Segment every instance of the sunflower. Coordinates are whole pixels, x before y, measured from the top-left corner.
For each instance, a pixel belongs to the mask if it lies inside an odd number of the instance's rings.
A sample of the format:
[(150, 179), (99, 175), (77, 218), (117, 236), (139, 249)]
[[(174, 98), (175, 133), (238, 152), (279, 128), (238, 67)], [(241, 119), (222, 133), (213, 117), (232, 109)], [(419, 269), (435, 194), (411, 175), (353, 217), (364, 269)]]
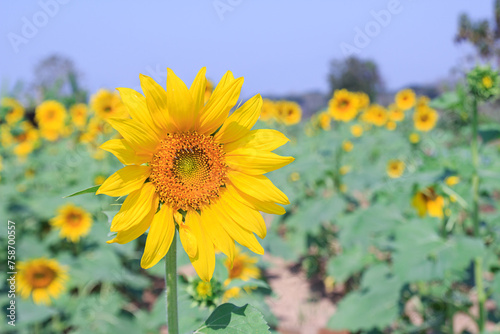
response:
[(414, 132), (409, 135), (409, 141), (413, 144), (417, 144), (420, 140), (420, 135), (417, 133)]
[(6, 123), (10, 125), (16, 123), (21, 120), (24, 116), (25, 110), (23, 106), (16, 99), (8, 97), (5, 97), (1, 99), (0, 106), (1, 106), (3, 110), (5, 107), (6, 112), (5, 117)]
[(53, 100), (48, 100), (37, 106), (35, 113), (35, 118), (38, 123), (40, 131), (40, 135), (44, 138), (50, 141), (53, 141), (58, 139), (60, 135), (62, 135), (65, 129), (65, 121), (67, 114), (66, 109), (63, 104), (57, 101)]
[(411, 108), (415, 105), (416, 101), (416, 96), (413, 90), (409, 89), (405, 89), (398, 92), (395, 97), (395, 102), (398, 108), (399, 108), (403, 110), (407, 110)]
[(19, 123), (14, 127), (10, 128), (6, 127), (1, 129), (6, 131), (2, 133), (2, 144), (6, 147), (13, 145), (13, 153), (18, 156), (22, 160), (26, 158), (36, 147), (38, 143), (39, 137), (39, 132), (29, 121), (23, 121)]
[(388, 117), (386, 109), (382, 106), (377, 104), (372, 104), (363, 115), (363, 120), (367, 122), (375, 125), (380, 127), (381, 126), (385, 125)]
[(358, 110), (359, 99), (356, 93), (349, 92), (345, 89), (335, 91), (333, 97), (329, 103), (329, 112), (333, 119), (340, 121), (348, 122), (356, 117)]
[(50, 298), (58, 298), (64, 289), (64, 286), (68, 278), (66, 266), (61, 266), (55, 259), (39, 258), (24, 262), (19, 262), (17, 266), (17, 287), (22, 298), (27, 299), (31, 294), (35, 304), (42, 304), (49, 305), (51, 302)]
[[(228, 259), (224, 263), (228, 271), (228, 279), (224, 282), (224, 286), (228, 286), (232, 280), (239, 279), (244, 281), (248, 281), (252, 279), (256, 279), (260, 278), (261, 274), (260, 270), (257, 266), (258, 259), (241, 251), (240, 247), (236, 247), (235, 254), (233, 262)], [(241, 289), (237, 287), (230, 288), (224, 293), (223, 300), (226, 301), (231, 298), (236, 298), (240, 295)]]
[(386, 128), (390, 131), (394, 131), (396, 129), (397, 125), (397, 123), (393, 121), (388, 121), (386, 124)]
[(369, 95), (363, 92), (359, 92), (355, 93), (358, 99), (358, 108), (361, 109), (366, 109), (370, 104), (370, 100)]
[(388, 109), (388, 117), (390, 121), (397, 122), (404, 120), (405, 116), (404, 112), (405, 111), (400, 108), (398, 108), (395, 104), (391, 104)]
[(95, 112), (98, 117), (102, 119), (115, 118), (128, 118), (129, 116), (127, 112), (127, 109), (122, 102), (119, 95), (117, 93), (110, 91), (106, 89), (101, 89), (92, 96), (90, 101), (91, 109)]
[(358, 124), (350, 126), (350, 130), (351, 134), (355, 137), (360, 137), (363, 133), (363, 127), (360, 125)]
[(413, 114), (414, 125), (417, 130), (425, 132), (432, 130), (435, 126), (437, 122), (439, 117), (437, 111), (427, 106), (423, 107), (420, 107), (417, 112)]
[(276, 111), (278, 121), (279, 121), (286, 125), (293, 125), (299, 123), (301, 119), (302, 114), (302, 110), (299, 104), (295, 102), (289, 101), (278, 101), (276, 103), (276, 107), (277, 113)]
[(348, 140), (344, 140), (342, 144), (342, 148), (345, 152), (349, 152), (352, 151), (353, 147), (354, 146), (352, 142)]
[(319, 125), (323, 130), (327, 131), (331, 130), (331, 118), (329, 113), (327, 112), (321, 112), (318, 117), (318, 121)]
[(92, 224), (92, 218), (90, 214), (83, 209), (72, 204), (67, 204), (57, 209), (58, 215), (50, 220), (51, 225), (60, 230), (60, 237), (75, 243), (79, 241), (81, 237), (86, 236), (90, 231)]
[(72, 124), (78, 128), (79, 129), (80, 129), (84, 128), (87, 122), (88, 109), (87, 105), (83, 103), (73, 105), (70, 109), (71, 119)]
[(260, 117), (260, 120), (266, 122), (273, 120), (276, 116), (277, 115), (277, 111), (276, 106), (274, 102), (268, 99), (263, 99), (262, 109)]
[(428, 106), (428, 105), (430, 101), (429, 97), (425, 96), (419, 96), (416, 102), (416, 106), (417, 112), (419, 108), (422, 107)]
[(339, 172), (341, 175), (345, 175), (349, 173), (351, 170), (352, 169), (350, 165), (344, 165), (339, 168)]
[(429, 187), (425, 189), (416, 193), (413, 198), (412, 205), (416, 208), (418, 215), (422, 217), (427, 214), (432, 217), (443, 218), (443, 211), (444, 201), (443, 196), (437, 195), (433, 187)]
[(280, 168), (294, 161), (293, 157), (283, 157), (270, 152), (289, 141), (284, 135), (274, 130), (250, 130), (259, 117), (262, 101), (261, 95), (256, 95), (237, 109), (228, 118), (229, 111), (236, 105), (244, 78), (235, 79), (229, 70), (224, 76), (205, 105), (203, 101), (206, 84), (205, 74), (206, 68), (202, 68), (189, 89), (169, 68), (166, 91), (149, 77), (141, 75), (140, 80), (145, 96), (131, 89), (119, 88), (120, 94), (133, 119), (108, 119), (109, 123), (122, 135), (124, 139), (112, 139), (100, 147), (112, 153), (126, 166), (112, 175), (102, 184), (97, 193), (112, 196), (128, 196), (112, 222), (111, 231), (117, 232), (116, 237), (108, 242), (126, 243), (140, 236), (149, 228), (149, 232), (141, 262), (142, 268), (150, 268), (166, 255), (175, 232), (174, 212), (183, 213), (183, 219), (177, 223), (182, 244), (200, 278), (206, 281), (211, 279), (215, 264), (215, 247), (234, 260), (234, 240), (258, 254), (263, 254), (264, 250), (253, 233), (263, 239), (266, 234), (266, 226), (259, 211), (283, 215), (285, 209), (275, 203), (289, 204), (288, 198), (263, 174)]
[(386, 169), (387, 173), (390, 178), (398, 178), (402, 176), (404, 172), (405, 168), (405, 164), (403, 161), (399, 160), (390, 160), (387, 165)]
[(446, 185), (450, 186), (450, 187), (455, 185), (459, 183), (460, 181), (460, 177), (455, 175), (450, 176), (446, 177), (445, 182)]

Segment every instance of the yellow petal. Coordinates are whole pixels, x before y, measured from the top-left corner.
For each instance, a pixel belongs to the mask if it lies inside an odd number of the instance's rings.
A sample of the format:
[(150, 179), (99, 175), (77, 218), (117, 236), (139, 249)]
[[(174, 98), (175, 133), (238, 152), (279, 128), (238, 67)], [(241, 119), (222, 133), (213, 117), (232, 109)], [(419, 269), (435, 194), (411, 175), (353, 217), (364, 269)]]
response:
[(203, 134), (212, 134), (224, 123), (231, 109), (237, 102), (243, 82), (243, 78), (238, 78), (228, 85), (224, 90), (219, 93), (214, 92), (205, 106), (200, 112), (199, 132)]
[(242, 245), (248, 248), (252, 251), (258, 254), (263, 254), (264, 250), (257, 240), (254, 234), (246, 229), (242, 228), (235, 220), (233, 216), (233, 212), (224, 201), (220, 201), (212, 206), (212, 209), (217, 213), (217, 217), (221, 217), (221, 220), (224, 221), (223, 227), (230, 236), (236, 241)]
[(251, 206), (247, 205), (246, 204), (244, 199), (242, 199), (232, 186), (227, 186), (224, 196), (223, 201), (225, 201), (231, 209), (229, 212), (238, 224), (245, 229), (255, 233), (262, 239), (267, 235), (267, 229), (264, 220), (261, 214)]
[(257, 130), (251, 130), (244, 136), (238, 140), (224, 145), (224, 151), (229, 152), (239, 148), (251, 148), (264, 151), (271, 151), (283, 145), (289, 141), (289, 140), (284, 134), (279, 131), (270, 129), (261, 129)]
[(247, 174), (235, 171), (230, 171), (227, 176), (232, 183), (241, 191), (261, 201), (268, 202), (274, 202), (286, 205), (290, 203), (286, 195), (278, 188), (264, 175), (247, 175)]
[(208, 282), (212, 277), (215, 267), (215, 252), (214, 245), (206, 233), (206, 229), (202, 226), (201, 217), (196, 211), (188, 210), (186, 217), (186, 221), (189, 224), (191, 231), (197, 240), (198, 250), (196, 257), (190, 259), (193, 266), (201, 279)]
[(220, 94), (225, 90), (231, 85), (233, 84), (235, 80), (234, 76), (231, 71), (227, 71), (218, 83), (211, 95), (212, 96), (216, 96)]
[(141, 268), (147, 269), (158, 263), (167, 253), (173, 240), (175, 232), (175, 224), (173, 218), (173, 209), (166, 205), (162, 205), (161, 209), (155, 214), (149, 230), (143, 255), (141, 261)]
[(111, 153), (117, 157), (120, 162), (126, 165), (130, 165), (135, 164), (139, 165), (146, 162), (150, 161), (152, 157), (152, 154), (140, 155), (135, 152), (129, 144), (123, 139), (111, 139), (101, 145), (100, 148)]
[(107, 120), (113, 128), (117, 130), (123, 137), (127, 142), (128, 145), (138, 154), (145, 155), (154, 153), (156, 149), (159, 142), (159, 138), (152, 132), (147, 130), (147, 127), (141, 123), (138, 122), (131, 119), (126, 119), (112, 118)]
[(190, 258), (193, 258), (197, 256), (198, 250), (197, 240), (193, 233), (191, 231), (189, 226), (189, 222), (179, 224), (179, 233), (180, 239), (184, 249)]
[(229, 143), (237, 140), (247, 134), (257, 121), (260, 115), (262, 107), (262, 98), (259, 94), (250, 99), (239, 108), (234, 111), (226, 120), (221, 128), (214, 137), (215, 140), (222, 143)]
[(137, 224), (130, 227), (129, 229), (118, 232), (116, 236), (111, 240), (107, 241), (107, 243), (115, 243), (124, 244), (136, 239), (146, 232), (150, 226), (153, 218), (155, 214), (155, 210), (151, 210), (149, 214), (145, 216), (143, 220)]
[(272, 202), (267, 202), (261, 201), (240, 191), (239, 189), (235, 188), (238, 193), (244, 201), (245, 204), (249, 206), (254, 207), (256, 210), (267, 213), (272, 214), (282, 215), (286, 213), (285, 209), (281, 206)]
[(271, 152), (262, 151), (248, 148), (240, 148), (226, 154), (226, 163), (234, 170), (240, 171), (252, 175), (257, 175), (266, 173), (280, 168), (294, 161), (294, 157), (283, 157)]
[(138, 224), (149, 214), (151, 210), (156, 211), (159, 202), (159, 198), (156, 193), (154, 185), (151, 183), (145, 183), (141, 188), (129, 194), (123, 203), (120, 210), (113, 219), (111, 227), (111, 231), (118, 232), (130, 229), (133, 225)]
[(167, 106), (167, 94), (165, 90), (157, 83), (151, 78), (147, 76), (140, 74), (140, 80), (142, 89), (145, 95), (148, 108), (155, 123), (158, 127), (162, 129), (166, 132), (172, 132), (176, 129), (175, 125), (171, 119)]
[(148, 126), (158, 137), (161, 133), (159, 128), (155, 124), (152, 117), (150, 112), (147, 106), (146, 98), (141, 94), (133, 89), (127, 88), (117, 88), (120, 94), (121, 99), (127, 108), (129, 113), (133, 119)]
[(178, 130), (182, 132), (194, 129), (194, 126), (197, 115), (194, 110), (192, 97), (185, 83), (178, 77), (175, 74), (169, 67), (167, 70), (167, 85), (166, 89), (167, 101), (167, 107), (171, 120), (175, 123)]
[(208, 235), (214, 244), (216, 248), (223, 252), (230, 260), (232, 262), (234, 258), (235, 252), (235, 246), (234, 241), (224, 229), (222, 226), (223, 222), (216, 215), (210, 207), (208, 207), (201, 212), (201, 217), (202, 223)]
[(126, 195), (140, 188), (144, 184), (145, 180), (149, 177), (151, 169), (149, 166), (142, 166), (130, 165), (132, 166), (127, 166), (119, 170), (106, 179), (104, 183), (99, 188), (95, 194), (105, 194), (109, 196), (117, 197)]
[(438, 196), (433, 200), (429, 200), (427, 203), (427, 208), (429, 216), (434, 217), (443, 218), (443, 211), (444, 201), (443, 197), (439, 196)]
[(196, 113), (198, 113), (204, 105), (204, 100), (206, 88), (206, 69), (204, 66), (198, 73), (192, 84), (189, 89), (191, 95), (193, 100), (193, 108)]

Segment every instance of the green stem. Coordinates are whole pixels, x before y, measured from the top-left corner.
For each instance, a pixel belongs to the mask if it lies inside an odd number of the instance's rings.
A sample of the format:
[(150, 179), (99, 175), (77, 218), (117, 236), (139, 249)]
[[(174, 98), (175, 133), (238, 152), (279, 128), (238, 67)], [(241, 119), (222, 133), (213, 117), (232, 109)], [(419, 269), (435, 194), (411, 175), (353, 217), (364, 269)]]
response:
[[(472, 184), (472, 191), (473, 203), (472, 218), (474, 229), (474, 237), (480, 237), (479, 204), (479, 176), (478, 172), (479, 168), (478, 139), (478, 112), (477, 99), (473, 98), (472, 112), (473, 110), (471, 147), (473, 167)], [(480, 334), (484, 332), (486, 319), (485, 306), (486, 297), (483, 284), (482, 263), (482, 258), (478, 256), (475, 260), (474, 269), (474, 274), (478, 300), (479, 310), (478, 325)]]
[(171, 334), (179, 334), (178, 317), (177, 287), (177, 263), (176, 255), (177, 251), (176, 240), (176, 234), (175, 232), (172, 243), (168, 252), (166, 256), (166, 283), (167, 305), (167, 320), (168, 332)]
[(479, 309), (479, 317), (478, 321), (479, 333), (484, 333), (485, 328), (486, 316), (485, 307), (486, 297), (483, 285), (482, 268), (482, 258), (478, 256), (475, 260), (474, 271), (477, 294)]

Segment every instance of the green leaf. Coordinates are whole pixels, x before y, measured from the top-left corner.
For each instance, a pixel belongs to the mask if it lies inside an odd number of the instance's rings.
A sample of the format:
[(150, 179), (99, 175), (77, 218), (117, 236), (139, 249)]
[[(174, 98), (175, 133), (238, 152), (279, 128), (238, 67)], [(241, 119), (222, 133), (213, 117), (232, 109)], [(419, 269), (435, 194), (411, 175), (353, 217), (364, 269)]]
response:
[(354, 248), (348, 249), (342, 254), (338, 256), (330, 258), (327, 264), (327, 271), (328, 275), (334, 277), (336, 282), (343, 283), (350, 277), (354, 274), (362, 270), (367, 262), (366, 255), (363, 250), (361, 246), (355, 246)]
[(327, 325), (331, 329), (356, 331), (363, 330), (368, 330), (376, 328), (381, 330), (389, 326), (397, 319), (399, 312), (398, 305), (400, 293), (402, 285), (401, 281), (390, 273), (388, 266), (384, 264), (380, 264), (372, 267), (365, 272), (362, 281), (362, 289), (359, 291), (351, 292), (339, 303), (337, 312), (330, 319)]
[(253, 279), (248, 280), (246, 281), (239, 279), (234, 279), (226, 286), (226, 290), (235, 287), (243, 288), (246, 287), (253, 287), (267, 289), (271, 289), (269, 285), (265, 282), (261, 280)]
[(262, 315), (255, 307), (247, 304), (241, 307), (238, 307), (230, 303), (228, 303), (218, 306), (205, 322), (203, 326), (198, 329), (195, 333), (206, 333), (229, 334), (251, 333), (255, 334), (264, 333), (270, 333), (269, 328)]
[(96, 185), (98, 186), (93, 186), (88, 188), (74, 193), (66, 196), (62, 198), (67, 198), (76, 196), (84, 194), (91, 193), (95, 194), (95, 192), (99, 189), (100, 185)]

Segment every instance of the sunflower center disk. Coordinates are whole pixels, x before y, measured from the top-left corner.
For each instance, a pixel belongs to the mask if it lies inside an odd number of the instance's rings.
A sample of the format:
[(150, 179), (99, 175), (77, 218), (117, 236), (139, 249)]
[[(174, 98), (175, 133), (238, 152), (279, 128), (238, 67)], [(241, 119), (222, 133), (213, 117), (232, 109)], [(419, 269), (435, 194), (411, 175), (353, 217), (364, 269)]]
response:
[(215, 143), (212, 137), (199, 134), (195, 132), (169, 134), (161, 142), (158, 150), (150, 163), (152, 169), (150, 177), (162, 202), (172, 205), (175, 210), (180, 209), (186, 210), (191, 209), (200, 210), (203, 205), (210, 203), (210, 200), (219, 196), (220, 189), (225, 183), (227, 168), (225, 161), (224, 152), (219, 144)]
[(41, 267), (34, 269), (31, 273), (31, 275), (28, 275), (28, 280), (31, 281), (31, 286), (34, 288), (44, 288), (50, 285), (54, 279), (55, 277), (55, 272), (51, 269), (47, 267)]

